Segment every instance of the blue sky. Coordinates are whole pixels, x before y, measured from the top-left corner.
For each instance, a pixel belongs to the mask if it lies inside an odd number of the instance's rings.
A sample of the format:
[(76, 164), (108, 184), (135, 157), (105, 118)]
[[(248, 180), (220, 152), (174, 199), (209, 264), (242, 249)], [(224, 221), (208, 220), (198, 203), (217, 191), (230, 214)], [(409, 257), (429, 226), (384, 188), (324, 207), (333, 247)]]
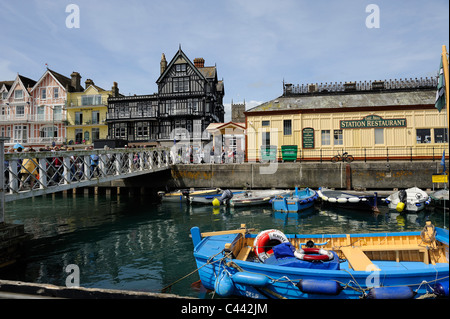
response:
[[(0, 46), (0, 80), (13, 80), (17, 73), (38, 80), (44, 72), (46, 63), (54, 70), (68, 76), (74, 71), (80, 72), (83, 82), (89, 77), (98, 85), (108, 90), (116, 80), (122, 94), (151, 94), (157, 91), (156, 81), (159, 75), (159, 63), (163, 52), (169, 61), (176, 53), (180, 45), (189, 58), (203, 57), (206, 65), (217, 65), (219, 79), (224, 79), (225, 87), (224, 103), (227, 111), (231, 101), (248, 103), (246, 109), (282, 95), (282, 81), (296, 84), (387, 79), (433, 76), (437, 73), (442, 45), (449, 47), (449, 2), (445, 0), (418, 1), (380, 0), (305, 1), (299, 0), (230, 0), (216, 1), (198, 0), (96, 1), (76, 0), (26, 0), (12, 1), (0, 0), (0, 28), (3, 34)], [(77, 4), (80, 10), (80, 28), (66, 28), (66, 6), (70, 4)], [(365, 10), (370, 3), (379, 7), (379, 28), (366, 28), (366, 18), (372, 13)]]

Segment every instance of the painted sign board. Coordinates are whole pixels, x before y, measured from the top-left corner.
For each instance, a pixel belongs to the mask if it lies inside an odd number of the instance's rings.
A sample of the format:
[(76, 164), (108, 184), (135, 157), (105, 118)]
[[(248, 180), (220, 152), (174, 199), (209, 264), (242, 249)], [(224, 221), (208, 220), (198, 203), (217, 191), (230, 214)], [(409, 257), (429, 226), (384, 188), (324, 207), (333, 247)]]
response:
[(406, 127), (407, 123), (406, 118), (388, 119), (383, 119), (382, 117), (375, 115), (369, 115), (360, 120), (340, 120), (340, 129), (361, 128), (376, 128), (397, 127)]

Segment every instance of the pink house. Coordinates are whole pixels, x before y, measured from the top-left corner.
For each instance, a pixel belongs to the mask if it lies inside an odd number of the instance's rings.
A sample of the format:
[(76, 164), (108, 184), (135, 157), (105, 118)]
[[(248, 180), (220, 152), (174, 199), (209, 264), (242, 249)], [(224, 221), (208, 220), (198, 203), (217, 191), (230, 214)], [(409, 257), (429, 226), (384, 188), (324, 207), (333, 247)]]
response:
[(21, 75), (17, 74), (15, 81), (4, 81), (0, 82), (0, 136), (4, 137), (8, 137), (11, 139), (4, 145), (13, 145), (17, 143), (24, 144), (29, 143), (29, 133), (31, 129), (31, 125), (29, 121), (32, 116), (32, 97), (31, 92), (32, 88), (37, 82)]
[(35, 146), (57, 144), (62, 144), (66, 138), (66, 127), (65, 122), (67, 118), (65, 109), (67, 92), (79, 92), (83, 90), (80, 84), (81, 78), (79, 72), (73, 72), (70, 79), (54, 71), (47, 68), (46, 72), (42, 76), (31, 89), (32, 105), (32, 113), (30, 120), (29, 143)]

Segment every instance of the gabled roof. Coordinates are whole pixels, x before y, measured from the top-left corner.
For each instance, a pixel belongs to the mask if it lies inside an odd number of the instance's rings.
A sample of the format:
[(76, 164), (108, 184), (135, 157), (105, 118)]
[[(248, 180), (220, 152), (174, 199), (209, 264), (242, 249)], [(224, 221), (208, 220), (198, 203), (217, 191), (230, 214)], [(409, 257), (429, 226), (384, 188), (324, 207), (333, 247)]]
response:
[[(73, 90), (75, 90), (75, 89), (71, 84), (71, 79), (48, 68), (47, 68), (46, 72), (42, 75), (42, 77), (38, 80), (34, 86), (33, 85), (32, 91), (37, 87), (38, 87), (47, 74), (49, 74), (62, 86), (65, 91), (67, 87)], [(80, 85), (81, 89), (83, 89), (82, 85), (81, 87)]]
[(4, 89), (3, 88), (3, 87), (7, 90), (5, 91), (9, 91), (11, 87), (14, 82), (15, 81), (0, 81), (0, 90)]
[(30, 91), (29, 93), (28, 88), (32, 88), (36, 83), (37, 82), (33, 80), (23, 76), (17, 74), (16, 78), (11, 85), (8, 93), (7, 98), (11, 98), (10, 97), (13, 91), (11, 88), (13, 88), (19, 83), (20, 83), (27, 95), (30, 96)]
[[(195, 66), (191, 61), (185, 54), (181, 49), (181, 46), (179, 49), (168, 65), (165, 69), (165, 70), (160, 76), (157, 80), (158, 81), (155, 82), (159, 84), (180, 57), (186, 61), (186, 62), (198, 75), (199, 76), (205, 80), (207, 79), (206, 75), (210, 75), (211, 72), (209, 70), (205, 70), (205, 74), (205, 75), (196, 67)], [(199, 68), (202, 69), (207, 69), (205, 68)]]

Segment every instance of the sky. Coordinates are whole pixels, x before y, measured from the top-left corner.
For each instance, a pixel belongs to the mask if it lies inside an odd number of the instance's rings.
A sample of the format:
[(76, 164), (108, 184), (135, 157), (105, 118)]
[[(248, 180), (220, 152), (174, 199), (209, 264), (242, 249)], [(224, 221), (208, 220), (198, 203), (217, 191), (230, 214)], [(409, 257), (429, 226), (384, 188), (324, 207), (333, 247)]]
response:
[[(246, 102), (246, 110), (283, 94), (283, 82), (297, 84), (394, 79), (436, 76), (439, 68), (439, 61), (443, 44), (449, 49), (449, 0), (342, 0), (338, 1), (270, 0), (131, 0), (127, 1), (111, 0), (22, 0), (14, 1), (0, 0), (0, 29), (2, 33), (0, 44), (0, 80), (14, 80), (17, 73), (38, 81), (45, 71), (47, 63), (49, 68), (68, 77), (74, 70), (81, 74), (83, 83), (88, 78), (104, 89), (110, 89), (115, 81), (124, 95), (157, 93), (156, 81), (160, 74), (160, 57), (164, 52), (169, 63), (180, 47), (191, 60), (198, 57), (204, 58), (206, 66), (216, 65), (219, 79), (223, 79), (225, 87), (225, 120), (230, 121), (230, 102), (240, 103)], [(79, 25), (74, 25), (76, 14), (71, 4), (78, 7)]]

